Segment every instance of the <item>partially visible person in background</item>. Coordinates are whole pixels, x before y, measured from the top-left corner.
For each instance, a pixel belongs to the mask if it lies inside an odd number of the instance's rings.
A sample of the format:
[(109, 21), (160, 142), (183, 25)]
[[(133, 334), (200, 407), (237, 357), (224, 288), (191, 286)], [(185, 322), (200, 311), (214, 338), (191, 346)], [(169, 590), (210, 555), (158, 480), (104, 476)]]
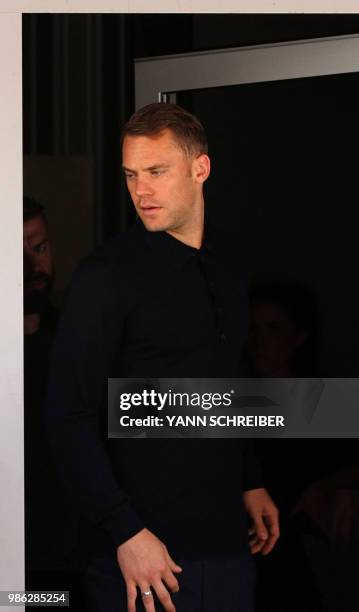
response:
[(51, 293), (54, 282), (54, 269), (48, 230), (48, 225), (43, 206), (39, 202), (24, 196), (23, 205), (24, 302), (24, 418), (25, 440), (25, 550), (26, 585), (27, 590), (70, 590), (70, 611), (81, 611), (81, 597), (78, 589), (80, 565), (77, 547), (78, 520), (64, 493), (56, 471), (53, 467), (51, 455), (48, 447), (44, 424), (44, 402), (47, 383), (49, 354), (56, 328), (58, 313), (51, 301)]
[[(320, 478), (307, 487), (292, 511), (292, 519), (301, 527), (299, 532), (309, 565), (313, 573), (326, 612), (356, 612), (358, 608), (357, 583), (358, 568), (357, 553), (359, 542), (359, 457), (357, 439), (343, 439), (323, 442), (331, 442), (332, 455), (336, 456), (336, 464)], [(329, 466), (334, 461), (328, 461)]]
[(251, 370), (254, 376), (271, 378), (310, 377), (316, 376), (318, 366), (317, 362), (318, 334), (317, 315), (314, 295), (309, 289), (297, 284), (273, 283), (253, 289), (250, 296), (250, 327), (248, 345), (248, 355)]
[(54, 280), (53, 264), (50, 243), (48, 233), (48, 225), (43, 206), (39, 202), (24, 196), (23, 206), (24, 284), (24, 332), (26, 336), (31, 335), (39, 331), (40, 326), (50, 323), (50, 328), (56, 325), (57, 314), (51, 303), (50, 298)]
[[(256, 453), (264, 458), (265, 478), (281, 513), (282, 538), (270, 559), (258, 559), (258, 612), (288, 612), (298, 612), (304, 608), (309, 612), (353, 612), (357, 610), (356, 583), (356, 550), (359, 538), (358, 512), (359, 508), (359, 456), (356, 439), (286, 439), (256, 440)], [(250, 329), (247, 348), (248, 364), (251, 374), (259, 378), (299, 378), (298, 384), (313, 384), (319, 370), (319, 315), (316, 297), (311, 290), (298, 284), (273, 283), (255, 287), (250, 294)], [(283, 471), (283, 464), (290, 466), (291, 480), (287, 478)], [(282, 583), (278, 587), (278, 576)]]

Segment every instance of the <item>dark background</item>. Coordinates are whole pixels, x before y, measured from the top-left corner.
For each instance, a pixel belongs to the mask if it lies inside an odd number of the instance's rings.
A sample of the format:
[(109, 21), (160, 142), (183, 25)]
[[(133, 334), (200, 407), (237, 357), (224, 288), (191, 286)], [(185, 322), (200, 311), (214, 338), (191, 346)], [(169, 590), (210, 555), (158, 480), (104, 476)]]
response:
[[(246, 237), (252, 245), (252, 263), (262, 262), (269, 281), (284, 262), (290, 262), (294, 280), (309, 280), (319, 293), (329, 369), (324, 376), (358, 376), (358, 351), (357, 228), (356, 149), (350, 148), (357, 143), (357, 75), (326, 77), (321, 83), (300, 79), (295, 83), (249, 86), (244, 96), (232, 91), (223, 96), (230, 102), (221, 123), (209, 126), (210, 144), (216, 166), (209, 192), (224, 194), (220, 209), (209, 202), (213, 216), (232, 225), (257, 226), (257, 232)], [(23, 15), (23, 86), (25, 178), (25, 192), (37, 196), (37, 191), (30, 179), (33, 168), (50, 168), (52, 173), (42, 178), (49, 183), (49, 200), (45, 202), (51, 218), (51, 183), (64, 160), (82, 160), (76, 168), (82, 168), (82, 181), (89, 181), (88, 189), (83, 189), (85, 202), (64, 205), (64, 214), (58, 208), (51, 230), (64, 249), (54, 262), (59, 271), (66, 255), (69, 259), (63, 284), (86, 250), (128, 227), (134, 219), (133, 209), (126, 192), (120, 169), (120, 127), (134, 110), (134, 58), (359, 33), (359, 15), (191, 15), (141, 14), (82, 15)], [(282, 509), (290, 507), (306, 484), (346, 463), (346, 454), (356, 456), (357, 440), (327, 440), (271, 440), (262, 450), (269, 489)], [(264, 94), (269, 112), (263, 115), (259, 107), (255, 133), (243, 129), (239, 151), (239, 169), (230, 164), (231, 148), (222, 146), (223, 125), (229, 133), (235, 107), (250, 108)], [(284, 585), (294, 572), (287, 550), (272, 569), (261, 592), (265, 601), (269, 589)], [(197, 91), (195, 98), (183, 95), (182, 101), (199, 113), (204, 122), (211, 122), (207, 95)], [(279, 137), (272, 122), (273, 112), (281, 116), (282, 125), (291, 125), (291, 131), (281, 130), (287, 147), (273, 149)], [(266, 171), (252, 176), (248, 160), (260, 156)], [(308, 86), (310, 91), (307, 113), (316, 110), (309, 123), (300, 115), (300, 100), (307, 100)], [(318, 611), (319, 607), (308, 608), (308, 592), (304, 591), (306, 601), (290, 608)], [(255, 143), (259, 135), (267, 137), (269, 154)], [(235, 192), (235, 173), (241, 177), (241, 191)], [(304, 131), (313, 133), (314, 141), (303, 138)], [(262, 608), (270, 612), (281, 609), (277, 601), (274, 607)], [(297, 114), (288, 112), (288, 106), (295, 102)], [(319, 175), (319, 182), (308, 183), (312, 174)], [(278, 243), (281, 223), (285, 242)], [(86, 233), (79, 253), (74, 248)], [(287, 229), (296, 226), (295, 239)], [(313, 143), (320, 143), (321, 156)], [(333, 111), (339, 119), (333, 126)], [(53, 182), (53, 196), (59, 187)], [(272, 195), (268, 206), (268, 189)], [(283, 572), (288, 564), (288, 577)], [(298, 166), (298, 154), (303, 160)]]
[[(226, 229), (240, 229), (249, 246), (248, 267), (254, 278), (267, 281), (279, 279), (306, 283), (318, 295), (322, 343), (323, 376), (356, 376), (359, 368), (357, 318), (359, 291), (356, 281), (356, 250), (358, 219), (355, 148), (359, 138), (357, 115), (359, 84), (358, 74), (352, 74), (223, 88), (178, 95), (178, 102), (198, 114), (207, 129), (214, 171), (206, 187), (206, 202), (209, 215)], [(63, 292), (78, 261), (95, 245), (127, 227), (135, 218), (121, 173), (120, 136), (121, 126), (134, 110), (134, 58), (359, 33), (359, 15), (213, 14), (120, 14), (100, 15), (29, 14), (23, 16), (23, 64), (25, 193), (45, 200), (53, 236), (57, 277), (54, 297), (61, 306)], [(38, 186), (47, 183), (45, 196)], [(213, 118), (220, 107), (219, 121)], [(68, 174), (69, 188), (64, 185)]]
[(94, 160), (94, 204), (95, 208), (94, 241), (99, 241), (126, 227), (132, 216), (132, 210), (123, 188), (119, 170), (120, 159), (119, 140), (120, 127), (134, 110), (134, 59), (143, 57), (327, 36), (359, 33), (359, 15), (310, 15), (262, 14), (250, 15), (210, 14), (206, 15), (140, 14), (82, 15), (28, 14), (23, 16), (24, 132), (24, 155), (39, 155), (92, 156)]

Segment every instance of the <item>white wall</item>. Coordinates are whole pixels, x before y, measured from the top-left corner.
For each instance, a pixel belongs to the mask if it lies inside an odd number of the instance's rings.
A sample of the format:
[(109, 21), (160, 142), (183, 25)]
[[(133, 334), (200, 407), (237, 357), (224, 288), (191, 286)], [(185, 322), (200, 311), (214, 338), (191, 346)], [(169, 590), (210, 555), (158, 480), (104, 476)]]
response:
[(22, 175), (22, 140), (21, 31), (21, 15), (7, 14), (0, 17), (0, 72), (1, 78), (0, 117), (1, 148), (0, 153), (0, 182), (1, 188), (0, 241), (1, 255), (0, 259), (1, 281), (0, 320), (0, 403), (1, 416), (0, 437), (0, 493), (1, 497), (0, 510), (0, 590), (22, 589), (24, 584), (23, 499), (23, 424), (22, 337), (22, 223), (21, 219)]

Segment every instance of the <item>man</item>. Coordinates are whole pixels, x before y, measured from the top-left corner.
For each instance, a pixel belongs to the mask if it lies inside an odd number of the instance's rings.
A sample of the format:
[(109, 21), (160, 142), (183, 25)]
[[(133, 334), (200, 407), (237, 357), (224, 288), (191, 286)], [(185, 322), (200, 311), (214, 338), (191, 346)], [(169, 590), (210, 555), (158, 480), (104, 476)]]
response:
[(205, 227), (203, 187), (210, 171), (205, 132), (197, 118), (178, 106), (159, 103), (148, 106), (135, 113), (123, 129), (123, 171), (140, 221), (130, 231), (104, 245), (82, 263), (74, 279), (53, 355), (53, 371), (48, 398), (50, 434), (62, 474), (92, 525), (87, 582), (93, 610), (135, 612), (136, 608), (153, 611), (253, 611), (253, 564), (249, 551), (245, 510), (252, 516), (251, 551), (270, 552), (278, 536), (277, 510), (264, 489), (250, 447), (239, 440), (150, 439), (134, 440), (106, 440), (106, 385), (108, 377), (237, 377), (240, 351), (245, 336), (247, 311), (245, 287), (239, 272), (237, 240)]
[(53, 266), (51, 250), (48, 234), (48, 223), (42, 205), (33, 199), (24, 196), (23, 205), (23, 215), (24, 275), (24, 332), (26, 336), (36, 333), (39, 329), (41, 320), (50, 316), (50, 310), (55, 315), (49, 300), (53, 283)]
[(44, 406), (48, 374), (49, 355), (54, 337), (58, 315), (50, 300), (54, 277), (52, 256), (48, 230), (48, 225), (43, 206), (33, 199), (24, 196), (23, 205), (24, 300), (24, 420), (25, 442), (25, 537), (26, 587), (30, 590), (71, 589), (73, 594), (71, 610), (80, 609), (75, 607), (75, 591), (79, 573), (77, 542), (78, 520), (71, 504), (64, 492), (48, 446), (45, 427)]

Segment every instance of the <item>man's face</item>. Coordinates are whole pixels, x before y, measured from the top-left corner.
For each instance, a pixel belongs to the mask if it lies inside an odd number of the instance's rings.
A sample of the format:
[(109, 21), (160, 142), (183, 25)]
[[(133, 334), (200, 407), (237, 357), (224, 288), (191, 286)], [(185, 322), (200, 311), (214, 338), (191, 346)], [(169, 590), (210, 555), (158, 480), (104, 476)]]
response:
[(123, 145), (123, 166), (129, 191), (137, 212), (148, 231), (155, 231), (184, 232), (190, 228), (197, 219), (203, 205), (202, 184), (207, 176), (206, 169), (209, 163), (208, 157), (203, 155), (188, 157), (175, 141), (173, 134), (170, 130), (165, 130), (155, 137), (139, 136), (126, 136)]
[[(257, 375), (270, 377), (279, 375), (278, 373), (291, 370), (293, 366), (293, 361), (296, 350), (305, 343), (306, 335), (296, 331), (293, 324), (285, 310), (280, 305), (270, 302), (252, 304), (251, 313), (251, 321), (248, 340), (248, 348), (249, 354)], [(294, 373), (285, 375), (285, 376), (294, 375)]]
[(50, 292), (53, 284), (53, 275), (52, 260), (47, 228), (46, 224), (42, 217), (39, 216), (24, 222), (23, 229), (24, 272), (24, 309), (26, 314), (41, 312), (46, 304)]

